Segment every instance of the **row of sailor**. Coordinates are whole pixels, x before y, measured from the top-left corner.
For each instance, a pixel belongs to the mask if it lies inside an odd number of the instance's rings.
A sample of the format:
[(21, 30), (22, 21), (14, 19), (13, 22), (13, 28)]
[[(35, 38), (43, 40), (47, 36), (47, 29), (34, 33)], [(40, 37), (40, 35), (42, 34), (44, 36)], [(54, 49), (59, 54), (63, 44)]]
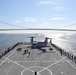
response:
[(12, 48), (14, 48), (18, 45), (20, 44), (18, 43), (14, 45), (13, 46), (8, 48), (8, 49), (1, 53), (0, 54), (0, 59), (5, 55), (12, 50), (14, 49)]
[(68, 52), (62, 49), (54, 44), (51, 45), (53, 46), (60, 52), (61, 56), (64, 55), (68, 57), (68, 59), (69, 59), (76, 63), (76, 55), (75, 55), (70, 52)]

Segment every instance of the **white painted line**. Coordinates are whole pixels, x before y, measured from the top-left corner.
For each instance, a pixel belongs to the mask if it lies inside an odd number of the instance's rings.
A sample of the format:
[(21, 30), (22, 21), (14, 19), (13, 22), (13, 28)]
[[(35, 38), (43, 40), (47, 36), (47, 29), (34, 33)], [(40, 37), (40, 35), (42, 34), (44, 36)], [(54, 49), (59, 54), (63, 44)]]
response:
[[(46, 67), (36, 66), (32, 66), (34, 67), (29, 67), (29, 69), (33, 68), (37, 68), (35, 67), (39, 68), (43, 68), (44, 69)], [(46, 68), (47, 71), (49, 71), (50, 75), (53, 75), (51, 71), (50, 70)], [(26, 69), (24, 69), (21, 73), (21, 75), (23, 75), (24, 71), (28, 70)], [(39, 73), (38, 71), (38, 75), (42, 75)], [(33, 71), (33, 73), (34, 73), (34, 72)]]
[(25, 66), (18, 64), (20, 63), (15, 62), (8, 58), (4, 57), (5, 58), (16, 64), (21, 67), (25, 69), (27, 69), (31, 71), (32, 72), (34, 71), (29, 69), (30, 68), (23, 67)]
[(40, 68), (44, 68), (46, 67), (37, 66), (28, 67), (31, 69), (32, 68), (37, 68), (35, 67)]
[(64, 58), (60, 59), (59, 61), (57, 61), (49, 66), (45, 68), (48, 68), (56, 64), (66, 58)]
[(56, 64), (64, 59), (71, 65), (75, 70), (76, 68), (76, 67), (71, 64), (68, 60), (66, 60), (66, 57), (63, 57), (56, 51), (54, 50), (58, 55), (62, 57), (62, 58), (62, 59), (58, 61), (47, 67), (39, 71), (39, 73), (46, 69), (47, 68), (48, 68)]
[[(76, 68), (76, 67), (70, 63), (66, 58), (65, 61), (67, 61), (75, 70)], [(56, 50), (54, 50), (57, 54), (63, 58)]]
[(54, 65), (58, 63), (64, 59), (66, 58), (63, 58), (61, 59), (58, 61), (57, 61), (54, 63), (41, 70), (40, 69), (39, 73), (46, 69), (47, 69)]
[[(2, 61), (2, 63), (0, 63), (0, 67), (7, 59), (8, 58), (13, 54), (15, 54), (13, 53), (17, 50), (14, 50), (9, 56)], [(3, 55), (3, 57), (4, 57), (4, 56)]]
[[(12, 68), (14, 64), (12, 64), (12, 65), (6, 74), (7, 75), (8, 75), (8, 74)], [(17, 56), (16, 60), (18, 59), (21, 53)], [(17, 61), (15, 61), (15, 62), (16, 62)]]
[[(46, 63), (51, 62), (53, 61), (13, 61), (16, 62), (28, 62), (26, 63), (31, 62), (48, 62)], [(8, 62), (12, 62), (10, 61), (4, 61), (8, 63)]]
[(14, 66), (12, 65), (6, 74), (7, 75), (8, 75), (8, 74), (12, 68)]

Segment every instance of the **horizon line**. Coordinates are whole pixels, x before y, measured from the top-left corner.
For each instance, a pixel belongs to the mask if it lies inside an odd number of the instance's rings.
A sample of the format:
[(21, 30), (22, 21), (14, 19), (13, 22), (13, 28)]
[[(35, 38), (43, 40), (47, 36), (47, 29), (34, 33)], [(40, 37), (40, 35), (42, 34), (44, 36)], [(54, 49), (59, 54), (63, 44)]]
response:
[(76, 30), (72, 29), (57, 29), (53, 28), (55, 29), (51, 28), (31, 28), (27, 29), (0, 29), (0, 31), (5, 31), (18, 30), (49, 30), (62, 31), (76, 31)]

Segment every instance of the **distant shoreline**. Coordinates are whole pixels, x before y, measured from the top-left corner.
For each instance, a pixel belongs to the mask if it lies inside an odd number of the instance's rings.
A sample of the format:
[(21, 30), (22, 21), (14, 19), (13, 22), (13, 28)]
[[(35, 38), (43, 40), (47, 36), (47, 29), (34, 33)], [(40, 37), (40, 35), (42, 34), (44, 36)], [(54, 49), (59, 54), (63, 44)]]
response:
[(12, 31), (17, 30), (46, 30), (59, 31), (76, 31), (75, 29), (59, 29), (47, 28), (48, 29), (44, 28), (30, 28), (28, 29), (0, 29), (0, 31), (9, 31), (14, 30)]

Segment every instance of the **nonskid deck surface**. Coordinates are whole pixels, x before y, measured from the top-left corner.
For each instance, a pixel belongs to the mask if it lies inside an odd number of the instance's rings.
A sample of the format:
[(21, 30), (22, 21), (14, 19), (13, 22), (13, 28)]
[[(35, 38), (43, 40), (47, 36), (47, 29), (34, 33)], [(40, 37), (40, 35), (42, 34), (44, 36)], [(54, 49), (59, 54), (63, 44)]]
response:
[[(29, 46), (31, 45), (25, 45), (21, 44), (23, 45), (19, 45), (7, 54), (1, 59), (0, 60), (0, 75), (36, 75), (34, 74), (36, 70), (37, 74), (38, 75), (76, 75), (76, 64), (72, 62), (72, 61), (68, 59), (64, 56), (61, 56), (59, 52), (57, 52), (57, 49), (56, 51), (54, 47), (53, 50), (49, 50), (50, 47), (44, 47), (41, 49), (31, 49)], [(30, 56), (28, 53), (26, 54), (25, 55), (24, 50), (28, 50), (29, 53), (30, 51)], [(17, 51), (18, 48), (22, 48), (21, 51)], [(45, 50), (46, 48), (46, 52), (42, 52), (42, 50)]]

